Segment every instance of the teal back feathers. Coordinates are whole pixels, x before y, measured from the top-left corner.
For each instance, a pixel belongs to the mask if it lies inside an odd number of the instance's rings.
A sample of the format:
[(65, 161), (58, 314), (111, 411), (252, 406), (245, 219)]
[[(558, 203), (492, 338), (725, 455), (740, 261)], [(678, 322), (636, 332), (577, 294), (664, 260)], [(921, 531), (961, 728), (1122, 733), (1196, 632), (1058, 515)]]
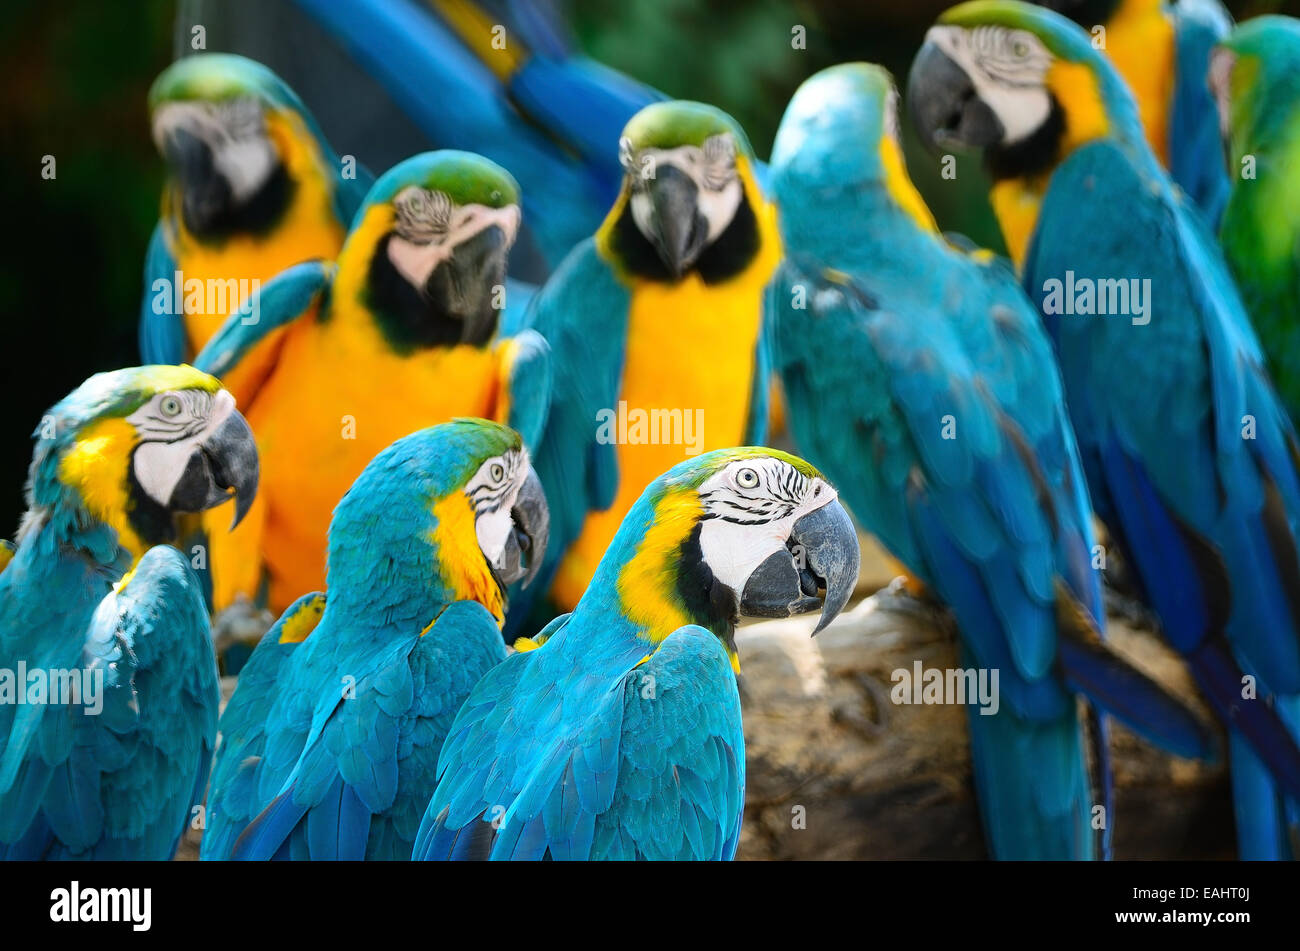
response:
[[(223, 744), (213, 768), (209, 829), (203, 843), (203, 858), (407, 859), (420, 815), (433, 790), (437, 757), (453, 717), (475, 682), (505, 656), (498, 621), (483, 604), (465, 595), (447, 573), (462, 558), (482, 559), (468, 502), (454, 500), (486, 460), (522, 448), (517, 432), (485, 420), (459, 419), (407, 435), (378, 454), (339, 502), (330, 525), (327, 592), (305, 595), (290, 607), (253, 652), (222, 720)], [(463, 522), (441, 525), (435, 508), (449, 500), (449, 510), (466, 512)]]

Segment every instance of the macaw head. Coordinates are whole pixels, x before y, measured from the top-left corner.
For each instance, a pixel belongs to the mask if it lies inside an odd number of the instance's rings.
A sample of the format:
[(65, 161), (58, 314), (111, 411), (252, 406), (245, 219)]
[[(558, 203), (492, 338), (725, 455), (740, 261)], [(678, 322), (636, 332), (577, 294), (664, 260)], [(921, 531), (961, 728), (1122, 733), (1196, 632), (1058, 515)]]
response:
[(504, 617), (506, 587), (519, 580), (528, 585), (541, 567), (549, 531), (549, 512), (540, 483), (518, 433), (506, 426), (480, 419), (459, 418), (403, 437), (375, 456), (336, 507), (329, 531), (327, 584), (331, 603), (354, 596), (369, 604), (390, 605), (390, 601), (375, 596), (374, 586), (407, 582), (442, 605), (457, 600), (478, 600), (501, 621)]
[(1079, 145), (1110, 134), (1136, 145), (1143, 139), (1134, 99), (1103, 54), (1093, 48), (1088, 34), (1064, 17), (1049, 10), (1010, 0), (975, 0), (948, 9), (928, 32), (911, 68), (907, 93), (909, 110), (921, 138), (935, 150), (964, 149), (982, 152), (989, 172), (995, 180), (1046, 175)]
[(473, 153), (447, 150), (418, 154), (393, 167), (375, 182), (358, 212), (340, 257), (339, 288), (349, 294), (354, 283), (365, 309), (374, 315), (385, 338), (399, 349), (460, 344), (482, 345), (494, 336), (503, 302), (509, 251), (517, 235), (521, 219), (519, 187), (511, 175), (492, 161)]
[(741, 128), (729, 115), (707, 104), (685, 101), (669, 101), (647, 105), (628, 122), (617, 145), (625, 177), (619, 197), (597, 236), (602, 250), (632, 276), (673, 283), (694, 270), (708, 283), (725, 280), (745, 269), (759, 252), (761, 237), (757, 220), (762, 199), (752, 174), (753, 153)]
[[(898, 94), (888, 70), (868, 63), (845, 63), (822, 70), (800, 85), (786, 109), (773, 146), (770, 183), (787, 239), (798, 241), (801, 235), (826, 233), (825, 204), (847, 211), (852, 195), (882, 189), (891, 201), (929, 230), (937, 230), (931, 214), (907, 174), (899, 139)], [(809, 194), (824, 196), (825, 201), (808, 201)]]
[(1216, 46), (1211, 56), (1208, 81), (1217, 103), (1225, 151), (1235, 174), (1243, 156), (1266, 150), (1273, 144), (1293, 140), (1300, 132), (1300, 21), (1284, 16), (1260, 16), (1246, 21)]
[(740, 617), (785, 617), (821, 608), (820, 631), (847, 603), (857, 579), (860, 559), (856, 532), (833, 487), (806, 461), (779, 450), (752, 447), (716, 450), (682, 462), (650, 484), (625, 518), (575, 613), (592, 599), (605, 604), (611, 590), (616, 592), (618, 612), (632, 622), (641, 637), (655, 644), (685, 624), (698, 624), (718, 634), (736, 659), (731, 636)]
[(231, 54), (201, 53), (178, 60), (159, 75), (148, 94), (154, 140), (165, 161), (172, 184), (166, 200), (178, 203), (181, 220), (188, 232), (200, 239), (221, 239), (237, 232), (263, 233), (278, 221), (292, 198), (297, 183), (309, 172), (328, 177), (323, 165), (333, 157), (303, 103), (271, 70), (251, 60)]
[(187, 366), (144, 366), (96, 374), (48, 411), (34, 434), (36, 442), (28, 487), (29, 508), (24, 533), (34, 524), (52, 520), (66, 539), (105, 525), (115, 533), (114, 543), (139, 558), (152, 545), (176, 542), (176, 514), (205, 511), (234, 497), (234, 525), (241, 520), (254, 499), (258, 481), (258, 455), (253, 435), (230, 395), (217, 379)]

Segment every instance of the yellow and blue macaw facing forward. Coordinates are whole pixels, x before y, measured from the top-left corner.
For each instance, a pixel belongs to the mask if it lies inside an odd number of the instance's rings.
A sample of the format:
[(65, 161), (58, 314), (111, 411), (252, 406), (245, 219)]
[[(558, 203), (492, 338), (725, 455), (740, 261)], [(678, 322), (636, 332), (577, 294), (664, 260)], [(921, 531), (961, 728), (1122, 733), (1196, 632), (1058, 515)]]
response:
[(506, 584), (535, 575), (546, 545), (547, 515), (543, 493), (518, 434), (496, 423), (463, 418), (406, 436), (375, 457), (339, 504), (330, 527), (328, 589), (302, 597), (265, 636), (240, 675), (239, 684), (221, 720), (222, 742), (215, 759), (203, 858), (408, 859), (424, 807), (435, 789), (437, 756), (453, 718), (476, 681), (506, 656), (501, 634)]
[[(832, 67), (807, 80), (791, 100), (775, 142), (770, 175), (787, 255), (771, 287), (770, 338), (787, 397), (791, 430), (800, 451), (820, 460), (858, 520), (953, 610), (967, 666), (1000, 671), (996, 709), (967, 703), (975, 783), (990, 852), (1000, 859), (1083, 859), (1105, 854), (1114, 822), (1103, 723), (1085, 729), (1077, 694), (1186, 757), (1204, 755), (1214, 747), (1207, 733), (1176, 701), (1106, 648), (1099, 576), (1092, 566), (1091, 507), (1049, 340), (1010, 267), (987, 252), (961, 250), (945, 240), (907, 174), (897, 136), (896, 93), (886, 70), (861, 63)], [(1095, 774), (1090, 775), (1085, 748), (1089, 734), (1096, 743)], [(1105, 806), (1108, 822), (1094, 823), (1097, 806)]]
[(504, 307), (522, 307), (524, 293), (506, 280), (507, 256), (519, 224), (519, 195), (514, 180), (499, 166), (471, 153), (437, 152), (421, 154), (397, 165), (374, 183), (335, 264), (314, 262), (294, 267), (263, 288), (257, 322), (234, 315), (196, 359), (197, 366), (224, 378), (268, 335), (287, 327), (277, 358), (262, 387), (244, 404), (262, 455), (263, 487), (257, 504), (237, 531), (226, 536), (211, 530), (214, 605), (221, 610), (241, 594), (255, 600), (264, 589), (271, 610), (282, 611), (303, 593), (323, 587), (326, 568), (326, 534), (332, 510), (372, 457), (403, 435), (464, 415), (509, 422), (531, 446), (539, 436), (550, 390), (546, 342), (529, 330), (507, 337), (499, 329)]
[[(207, 613), (188, 558), (175, 549), (177, 513), (195, 513), (234, 497), (237, 518), (247, 510), (257, 486), (257, 457), (251, 431), (218, 381), (189, 367), (148, 366), (95, 375), (49, 411), (38, 429), (28, 488), (28, 508), (13, 557), (0, 574), (0, 671), (27, 671), (26, 682), (0, 681), (0, 855), (8, 859), (169, 859), (205, 788), (216, 731), (219, 694)], [(41, 697), (31, 694), (42, 680)]]
[[(364, 168), (342, 162), (328, 144), (304, 104), (272, 71), (251, 60), (229, 54), (201, 53), (176, 61), (156, 79), (149, 96), (153, 136), (168, 168), (160, 218), (147, 253), (139, 333), (142, 358), (147, 363), (179, 363), (192, 360), (231, 313), (248, 304), (243, 295), (252, 294), (254, 281), (265, 282), (293, 264), (316, 258), (333, 259), (372, 180)], [(224, 382), (241, 404), (266, 376), (281, 338), (273, 334)], [(209, 282), (222, 293), (208, 294)]]
[(415, 859), (731, 859), (737, 848), (744, 802), (745, 756), (732, 636), (739, 616), (784, 617), (822, 607), (819, 630), (845, 606), (856, 580), (859, 562), (856, 533), (834, 490), (806, 461), (763, 447), (713, 451), (679, 464), (652, 482), (626, 516), (580, 603), (480, 680), (453, 722), (439, 760), (437, 789), (424, 815), (413, 854)]
[[(535, 460), (553, 513), (552, 546), (538, 591), (548, 587), (558, 608), (569, 611), (579, 600), (622, 521), (645, 485), (690, 452), (761, 441), (766, 429), (768, 362), (760, 333), (764, 289), (780, 257), (773, 213), (754, 180), (752, 153), (742, 131), (727, 114), (701, 103), (675, 101), (648, 106), (629, 121), (617, 146), (625, 169), (622, 191), (596, 236), (578, 245), (533, 300), (524, 320), (551, 343), (556, 392)], [(634, 413), (674, 420), (679, 429), (638, 435), (626, 422)], [(512, 611), (510, 630), (521, 630), (526, 619)], [(695, 445), (684, 445), (688, 424)]]
[(1253, 859), (1289, 856), (1290, 801), (1300, 800), (1300, 441), (1264, 369), (1260, 347), (1221, 254), (1202, 218), (1170, 182), (1143, 138), (1135, 101), (1112, 66), (1079, 28), (1057, 14), (1010, 0), (979, 0), (951, 8), (931, 30), (912, 68), (909, 101), (922, 135), (933, 144), (978, 148), (1004, 197), (994, 207), (1017, 257), (1025, 290), (1039, 307), (1054, 343), (1071, 418), (1095, 509), (1123, 551), (1171, 643), (1186, 657), (1207, 698), (1228, 726), (1239, 849)]

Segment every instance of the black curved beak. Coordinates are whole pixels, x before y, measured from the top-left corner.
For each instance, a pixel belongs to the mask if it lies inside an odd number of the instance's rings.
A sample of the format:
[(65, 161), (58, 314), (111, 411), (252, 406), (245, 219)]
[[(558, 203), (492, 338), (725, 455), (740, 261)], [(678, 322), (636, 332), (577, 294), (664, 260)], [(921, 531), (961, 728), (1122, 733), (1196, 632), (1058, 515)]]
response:
[[(821, 617), (813, 633), (820, 632), (845, 607), (853, 591), (858, 577), (860, 556), (857, 534), (845, 509), (836, 499), (810, 512), (795, 523), (785, 549), (772, 554), (747, 579), (739, 604), (743, 614), (760, 617), (788, 617), (822, 607)], [(825, 592), (822, 598), (818, 597), (819, 588)]]
[(661, 259), (674, 278), (680, 278), (697, 260), (707, 240), (708, 223), (698, 209), (698, 186), (683, 172), (670, 166), (659, 167), (648, 186), (653, 208), (653, 225), (650, 239)]
[(163, 142), (163, 152), (165, 160), (181, 186), (182, 208), (186, 226), (196, 233), (204, 234), (224, 212), (231, 201), (232, 194), (229, 184), (216, 170), (211, 147), (202, 138), (183, 128), (174, 128), (168, 131)]
[(525, 589), (530, 584), (540, 569), (544, 558), (549, 535), (549, 508), (538, 476), (531, 470), (510, 513), (514, 526), (507, 540), (498, 574), (504, 584), (511, 584), (522, 578)]
[(909, 115), (922, 141), (933, 153), (952, 148), (980, 149), (1001, 142), (1006, 131), (994, 111), (978, 97), (975, 87), (965, 70), (931, 40), (924, 43), (913, 62), (908, 79), (907, 100)]
[(500, 313), (494, 306), (494, 288), (505, 284), (508, 261), (509, 244), (501, 227), (491, 225), (455, 246), (449, 259), (434, 268), (426, 283), (425, 292), (447, 316), (462, 324), (459, 342), (479, 346), (491, 339), (497, 329)]
[(223, 503), (233, 496), (235, 500), (235, 515), (230, 527), (235, 528), (246, 514), (256, 495), (259, 473), (258, 452), (253, 434), (241, 413), (232, 410), (230, 414), (205, 442), (195, 450), (188, 461), (185, 471), (173, 490), (168, 507), (176, 512), (197, 513)]

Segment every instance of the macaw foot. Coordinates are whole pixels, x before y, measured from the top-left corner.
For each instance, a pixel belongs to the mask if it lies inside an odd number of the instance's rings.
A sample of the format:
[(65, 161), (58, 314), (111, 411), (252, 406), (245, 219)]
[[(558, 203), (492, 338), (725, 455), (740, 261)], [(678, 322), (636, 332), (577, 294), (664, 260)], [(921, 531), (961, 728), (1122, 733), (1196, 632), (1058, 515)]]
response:
[(213, 641), (221, 673), (224, 677), (237, 675), (262, 637), (276, 621), (276, 617), (271, 611), (256, 606), (246, 598), (240, 597), (227, 608), (217, 614), (213, 621), (212, 628)]
[(1130, 628), (1155, 632), (1159, 633), (1160, 627), (1159, 620), (1156, 614), (1137, 598), (1116, 589), (1107, 584), (1103, 584), (1103, 597), (1107, 615), (1120, 621)]

